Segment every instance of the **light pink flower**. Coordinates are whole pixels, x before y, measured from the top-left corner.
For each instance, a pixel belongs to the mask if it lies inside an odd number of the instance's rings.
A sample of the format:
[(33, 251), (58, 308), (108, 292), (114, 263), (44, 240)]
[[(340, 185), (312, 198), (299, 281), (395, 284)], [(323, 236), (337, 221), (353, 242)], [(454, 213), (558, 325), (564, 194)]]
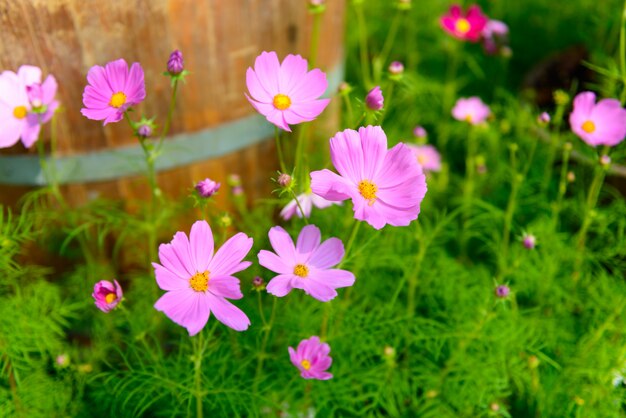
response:
[(599, 145), (614, 146), (623, 141), (626, 136), (626, 111), (617, 99), (603, 99), (595, 103), (596, 95), (592, 92), (582, 92), (577, 95), (573, 102), (573, 110), (570, 115), (569, 120), (572, 131), (589, 145), (595, 147)]
[(425, 176), (412, 151), (402, 142), (387, 151), (387, 138), (381, 127), (377, 126), (361, 127), (358, 132), (350, 129), (337, 133), (330, 141), (332, 163), (339, 173), (338, 175), (327, 169), (311, 173), (311, 188), (314, 193), (330, 201), (341, 201), (352, 198), (355, 219), (366, 221), (376, 229), (380, 229), (387, 224), (395, 226), (405, 226), (418, 217), (421, 203), (427, 190)]
[(57, 88), (57, 82), (51, 74), (41, 84), (42, 74), (41, 68), (25, 65), (19, 68), (17, 74), (11, 71), (5, 71), (0, 76), (0, 148), (7, 148), (16, 144), (20, 139), (25, 147), (29, 148), (38, 140), (41, 125), (51, 119), (59, 104), (55, 99)]
[(340, 263), (344, 255), (344, 246), (340, 239), (332, 237), (322, 243), (320, 229), (314, 225), (307, 225), (301, 230), (295, 247), (291, 237), (282, 227), (276, 226), (269, 230), (269, 239), (275, 253), (261, 249), (258, 255), (259, 264), (266, 268), (279, 274), (270, 281), (267, 287), (269, 293), (279, 297), (285, 296), (294, 288), (303, 290), (314, 298), (324, 302), (331, 300), (338, 294), (335, 289), (354, 285), (355, 277), (350, 271), (330, 268)]
[(450, 7), (449, 12), (440, 19), (440, 23), (444, 30), (456, 38), (472, 42), (479, 42), (482, 32), (488, 22), (488, 18), (482, 13), (480, 6), (476, 5), (470, 6), (465, 15), (460, 5), (454, 5)]
[(331, 99), (318, 99), (326, 91), (328, 84), (325, 73), (318, 69), (308, 70), (308, 61), (297, 55), (288, 55), (280, 64), (276, 52), (263, 52), (256, 58), (254, 68), (248, 68), (246, 75), (246, 81), (250, 96), (246, 95), (246, 97), (259, 113), (265, 116), (269, 122), (286, 131), (291, 131), (289, 125), (297, 124), (314, 120), (327, 106)]
[(133, 63), (129, 71), (127, 62), (122, 58), (108, 63), (104, 67), (96, 65), (91, 68), (87, 75), (88, 84), (83, 93), (83, 101), (84, 107), (80, 112), (89, 119), (104, 121), (103, 125), (120, 121), (123, 117), (124, 112), (131, 106), (139, 104), (144, 100), (146, 95), (143, 69), (139, 63)]
[(435, 147), (431, 145), (421, 145), (406, 144), (412, 150), (417, 161), (424, 171), (425, 172), (437, 172), (441, 170), (441, 157)]
[(167, 291), (155, 304), (156, 309), (165, 313), (171, 320), (187, 329), (190, 336), (197, 334), (206, 324), (211, 313), (222, 323), (238, 331), (246, 330), (250, 324), (248, 317), (238, 308), (225, 299), (242, 299), (239, 280), (232, 275), (246, 269), (251, 263), (243, 260), (252, 246), (253, 240), (241, 232), (230, 238), (214, 255), (214, 242), (211, 229), (206, 221), (198, 221), (193, 224), (189, 238), (184, 232), (177, 232), (170, 244), (161, 244), (159, 248), (159, 257), (161, 264), (153, 263), (157, 282), (160, 288)]
[[(341, 202), (333, 202), (316, 195), (309, 191), (310, 192), (303, 193), (297, 196), (298, 200), (306, 218), (310, 217), (313, 206), (322, 209), (329, 207), (332, 205), (341, 205)], [(300, 218), (302, 218), (302, 214), (297, 204), (296, 199), (292, 199), (280, 212), (280, 216), (285, 220), (289, 220), (295, 215)]]
[(299, 369), (303, 378), (310, 379), (326, 380), (331, 379), (333, 375), (327, 372), (332, 363), (332, 359), (329, 355), (330, 351), (330, 346), (326, 343), (321, 343), (319, 337), (313, 335), (312, 337), (301, 341), (295, 351), (292, 347), (288, 347), (291, 362)]
[(122, 299), (123, 295), (122, 289), (116, 279), (113, 284), (109, 281), (103, 280), (96, 283), (92, 295), (96, 306), (105, 313), (109, 312), (117, 306)]
[(456, 120), (468, 122), (473, 125), (481, 124), (487, 120), (491, 113), (490, 108), (485, 104), (482, 101), (479, 97), (474, 96), (467, 98), (459, 98), (452, 110), (452, 115)]

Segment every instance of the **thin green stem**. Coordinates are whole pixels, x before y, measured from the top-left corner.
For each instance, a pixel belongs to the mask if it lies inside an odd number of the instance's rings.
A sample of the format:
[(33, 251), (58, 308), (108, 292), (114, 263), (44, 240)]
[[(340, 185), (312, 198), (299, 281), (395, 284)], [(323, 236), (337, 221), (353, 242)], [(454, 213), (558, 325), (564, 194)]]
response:
[[(457, 75), (461, 60), (462, 53), (456, 45), (456, 42), (448, 52), (448, 59), (449, 63), (447, 67), (446, 78), (442, 103), (442, 112), (445, 114), (449, 114), (451, 107), (452, 109), (453, 102), (457, 94)], [(450, 133), (450, 124), (446, 121), (439, 137), (439, 147), (444, 153)]]
[(622, 77), (623, 88), (621, 98), (621, 103), (622, 105), (626, 104), (626, 0), (625, 0), (622, 13), (620, 32), (619, 52), (620, 56), (619, 58), (620, 66)]
[(572, 147), (566, 143), (563, 148), (562, 163), (557, 198), (553, 206), (552, 216), (552, 220), (553, 230), (555, 230), (558, 226), (560, 212), (562, 207), (562, 203), (567, 189), (567, 181), (568, 165)]
[(348, 256), (358, 234), (359, 229), (362, 222), (356, 219), (355, 218), (354, 222), (348, 242), (345, 248), (345, 252), (342, 261), (339, 265), (339, 266), (343, 265), (346, 260), (347, 260)]
[(254, 382), (253, 387), (253, 393), (257, 393), (261, 375), (263, 367), (264, 360), (267, 355), (266, 350), (269, 337), (274, 322), (276, 310), (276, 297), (272, 297), (272, 308), (269, 321), (265, 323), (265, 320), (262, 303), (260, 299), (260, 292), (259, 295), (259, 306), (260, 314), (263, 319), (264, 326), (263, 329), (264, 333), (262, 341), (261, 346), (257, 359), (257, 365), (256, 369)]
[(383, 125), (383, 121), (386, 115), (388, 114), (391, 102), (391, 97), (392, 99), (395, 84), (396, 83), (392, 81), (389, 86), (387, 90), (385, 101), (386, 103), (384, 110), (377, 125), (381, 126)]
[(559, 104), (556, 109), (554, 118), (555, 124), (550, 136), (550, 142), (548, 150), (548, 157), (545, 168), (544, 177), (542, 184), (542, 192), (546, 192), (550, 185), (552, 178), (552, 173), (555, 157), (556, 159), (556, 151), (560, 142), (560, 129), (565, 109), (565, 104)]
[(354, 2), (353, 4), (357, 19), (357, 23), (359, 35), (360, 53), (360, 60), (363, 82), (367, 89), (371, 88), (369, 55), (367, 40), (367, 32), (362, 2)]
[(374, 61), (374, 79), (377, 84), (380, 80), (382, 72), (382, 68), (386, 63), (397, 34), (403, 15), (404, 15), (402, 10), (398, 9), (394, 17), (380, 54)]
[(517, 160), (516, 155), (518, 147), (515, 143), (510, 146), (511, 187), (511, 190), (504, 216), (504, 223), (502, 240), (499, 276), (498, 282), (502, 280), (502, 279), (507, 261), (510, 242), (510, 237), (513, 218), (517, 202), (517, 196), (522, 179), (521, 176), (517, 171)]
[(160, 136), (158, 144), (156, 148), (157, 154), (161, 149), (164, 139), (168, 133), (170, 128), (174, 110), (175, 110), (177, 93), (179, 79), (175, 79), (170, 99), (170, 103), (166, 120), (165, 124)]
[(205, 347), (203, 339), (203, 333), (202, 331), (193, 339), (194, 345), (194, 392), (196, 400), (196, 418), (203, 418), (203, 403), (202, 398), (204, 392), (202, 386), (202, 360), (204, 353)]
[(347, 119), (348, 123), (345, 124), (348, 126), (352, 126), (352, 121), (354, 120), (354, 116), (352, 104), (350, 98), (348, 94), (342, 94), (348, 114)]
[(278, 157), (281, 170), (282, 173), (287, 173), (286, 165), (285, 164), (281, 146), (280, 139), (280, 135), (279, 128), (275, 126), (275, 139)]
[(305, 178), (306, 170), (304, 166), (304, 154), (307, 147), (307, 138), (308, 124), (301, 124), (298, 132), (296, 149), (294, 173), (296, 177), (296, 182), (303, 185), (305, 189), (308, 187), (307, 181)]
[(304, 221), (307, 226), (309, 223), (306, 215), (304, 211), (298, 198), (293, 189), (290, 188), (290, 191), (302, 216), (302, 218)]
[(411, 274), (408, 278), (407, 314), (407, 317), (411, 318), (415, 310), (415, 295), (422, 263), (426, 253), (427, 245), (421, 238), (422, 232), (421, 225), (416, 221), (416, 232), (419, 249), (416, 255), (414, 266)]
[(476, 137), (477, 135), (476, 127), (470, 125), (470, 131), (468, 136), (466, 160), (466, 175), (463, 193), (463, 207), (464, 207), (462, 228), (461, 235), (461, 250), (463, 255), (465, 255), (468, 238), (468, 231), (475, 185), (475, 178), (476, 166), (475, 161), (477, 149)]
[(320, 36), (321, 30), (321, 26), (323, 11), (318, 12), (314, 13), (313, 18), (311, 37), (310, 45), (309, 62), (310, 69), (315, 68), (317, 61), (317, 57), (318, 53)]

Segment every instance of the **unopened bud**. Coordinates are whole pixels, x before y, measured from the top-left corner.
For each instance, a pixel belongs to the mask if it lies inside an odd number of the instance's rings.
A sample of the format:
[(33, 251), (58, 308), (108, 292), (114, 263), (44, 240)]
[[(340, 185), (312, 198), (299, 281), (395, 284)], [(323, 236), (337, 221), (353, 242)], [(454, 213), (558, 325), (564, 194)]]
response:
[(277, 182), (280, 186), (285, 188), (289, 187), (292, 183), (292, 178), (289, 174), (283, 173), (281, 173), (278, 178)]
[(401, 75), (404, 71), (404, 66), (402, 62), (397, 61), (393, 61), (389, 66), (388, 70), (390, 74), (395, 75)]
[(498, 285), (495, 289), (495, 296), (499, 298), (505, 298), (509, 296), (510, 292), (510, 288), (506, 285)]
[(171, 54), (167, 63), (167, 68), (168, 72), (172, 75), (177, 75), (183, 72), (184, 68), (184, 62), (182, 52), (178, 50), (174, 50)]
[(601, 166), (606, 167), (608, 167), (611, 163), (611, 158), (607, 155), (602, 155), (599, 161)]

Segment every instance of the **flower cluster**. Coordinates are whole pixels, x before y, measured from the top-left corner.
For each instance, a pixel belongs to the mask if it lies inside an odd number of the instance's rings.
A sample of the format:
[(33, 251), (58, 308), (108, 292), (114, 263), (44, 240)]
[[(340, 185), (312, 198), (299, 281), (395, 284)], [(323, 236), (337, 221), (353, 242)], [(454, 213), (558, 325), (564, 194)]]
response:
[(505, 23), (500, 21), (491, 19), (484, 14), (479, 5), (471, 5), (465, 13), (460, 5), (456, 4), (451, 6), (447, 14), (440, 18), (440, 23), (443, 29), (451, 35), (459, 39), (473, 43), (482, 42), (485, 52), (490, 55), (509, 55), (510, 51), (508, 47), (508, 38), (509, 28)]

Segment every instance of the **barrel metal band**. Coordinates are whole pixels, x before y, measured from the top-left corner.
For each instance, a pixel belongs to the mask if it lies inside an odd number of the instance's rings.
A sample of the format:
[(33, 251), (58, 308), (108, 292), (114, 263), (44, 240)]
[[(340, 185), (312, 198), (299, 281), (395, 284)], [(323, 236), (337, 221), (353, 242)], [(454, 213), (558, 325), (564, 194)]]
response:
[[(192, 133), (183, 133), (165, 138), (161, 149), (162, 153), (156, 161), (155, 167), (158, 172), (202, 161), (220, 157), (258, 143), (272, 136), (275, 128), (262, 115), (255, 114), (250, 116)], [(113, 149), (105, 149), (87, 153), (47, 158), (48, 165), (54, 164), (55, 179), (59, 184), (86, 183), (112, 180), (128, 176), (144, 174), (146, 169), (144, 164), (137, 164), (144, 159), (143, 151), (138, 143)], [(30, 186), (41, 186), (47, 183), (45, 176), (41, 169), (38, 155), (20, 155), (4, 156), (0, 155), (0, 184)], [(329, 87), (326, 96), (333, 94), (343, 79), (343, 66), (340, 65), (328, 72)]]

